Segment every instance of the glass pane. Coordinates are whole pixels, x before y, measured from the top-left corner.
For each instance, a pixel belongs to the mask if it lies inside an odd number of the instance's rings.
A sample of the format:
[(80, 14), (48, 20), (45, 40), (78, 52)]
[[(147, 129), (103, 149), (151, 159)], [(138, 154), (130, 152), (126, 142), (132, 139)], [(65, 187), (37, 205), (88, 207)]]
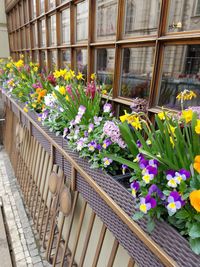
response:
[(61, 53), (61, 60), (62, 68), (65, 68), (70, 69), (71, 67), (71, 54), (70, 50), (62, 50)]
[(25, 29), (24, 27), (21, 31), (21, 43), (22, 49), (25, 48), (26, 48), (26, 40)]
[(46, 46), (46, 33), (45, 20), (42, 20), (40, 23), (40, 45), (41, 47)]
[(41, 55), (40, 53), (41, 57), (41, 67), (45, 70), (46, 70), (47, 60), (46, 52), (45, 51), (41, 51)]
[(30, 29), (28, 26), (26, 29), (26, 48), (30, 48)]
[(171, 0), (170, 2), (170, 6), (168, 22), (168, 31), (171, 32), (187, 31), (194, 30), (199, 30), (200, 28), (200, 1), (198, 0), (193, 1), (177, 0)]
[(56, 34), (56, 15), (54, 15), (50, 17), (50, 26), (48, 30), (49, 30), (50, 38), (50, 45), (56, 45), (56, 39), (57, 41)]
[(20, 21), (20, 22), (21, 27), (24, 23), (24, 12), (23, 7), (23, 3), (22, 1), (19, 5)]
[(76, 40), (79, 41), (87, 40), (88, 36), (88, 0), (82, 2), (78, 4), (77, 3), (76, 16)]
[(33, 43), (33, 47), (37, 47), (38, 45), (38, 37), (37, 33), (38, 35), (37, 31), (37, 27), (36, 23), (32, 25), (32, 35)]
[(56, 50), (52, 50), (51, 52), (50, 50), (50, 56), (51, 68), (52, 70), (56, 68), (57, 64), (57, 51)]
[(40, 14), (44, 13), (45, 11), (45, 0), (39, 0), (39, 2)]
[(100, 49), (97, 49), (96, 54), (96, 68), (97, 78), (100, 83), (100, 84), (104, 84), (104, 89), (108, 92), (112, 89), (113, 85), (114, 66), (115, 54), (115, 49), (109, 49), (104, 48)]
[(123, 58), (122, 71), (120, 91), (120, 96), (124, 97), (133, 98), (139, 97), (140, 98), (148, 98), (151, 79), (152, 75), (154, 56), (154, 47), (139, 47), (135, 48), (127, 48), (123, 49)]
[(49, 10), (55, 8), (56, 4), (56, 1), (54, 0), (49, 0), (48, 3), (48, 8)]
[(77, 71), (78, 71), (82, 72), (85, 76), (86, 79), (87, 75), (87, 49), (77, 49), (76, 52), (76, 67)]
[(162, 77), (158, 102), (158, 106), (164, 106), (170, 108), (177, 109), (181, 109), (180, 102), (176, 98), (179, 93), (185, 89), (192, 90), (197, 94), (198, 97), (184, 103), (184, 107), (200, 105), (200, 99), (199, 95), (200, 91), (200, 45), (178, 45), (176, 46), (169, 46), (165, 48), (164, 57)]
[(62, 35), (62, 43), (69, 43), (70, 41), (70, 11), (71, 10), (67, 9), (63, 11), (62, 11), (61, 15)]
[(160, 13), (161, 0), (126, 0), (125, 12), (125, 16), (124, 31), (125, 36), (132, 36), (151, 35), (156, 34), (158, 26)]
[(39, 62), (38, 51), (33, 51), (32, 54), (32, 60), (33, 62), (37, 62), (38, 63)]
[(32, 14), (32, 18), (35, 18), (36, 16), (36, 0), (33, 0), (31, 1), (32, 5), (32, 9), (31, 7)]
[(101, 39), (99, 38), (106, 39), (110, 39), (115, 38), (116, 33), (117, 13), (117, 0), (97, 0), (97, 16), (96, 20), (97, 28), (97, 39)]

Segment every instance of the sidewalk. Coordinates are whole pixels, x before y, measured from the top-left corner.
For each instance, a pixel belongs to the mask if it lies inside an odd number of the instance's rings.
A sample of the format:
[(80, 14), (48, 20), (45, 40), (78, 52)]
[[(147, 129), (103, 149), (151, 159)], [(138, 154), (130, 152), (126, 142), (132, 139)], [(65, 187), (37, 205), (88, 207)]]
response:
[[(35, 237), (33, 227), (33, 223), (25, 209), (22, 198), (19, 186), (18, 186), (16, 178), (14, 176), (13, 170), (8, 157), (5, 151), (1, 149), (0, 145), (0, 195), (2, 198), (4, 207), (5, 215), (9, 230), (13, 250), (13, 254), (15, 258), (16, 264), (17, 267), (27, 267), (31, 266), (42, 267), (51, 266), (44, 259), (44, 253), (40, 247), (38, 246), (39, 242)], [(4, 267), (3, 263), (0, 262), (0, 267)]]

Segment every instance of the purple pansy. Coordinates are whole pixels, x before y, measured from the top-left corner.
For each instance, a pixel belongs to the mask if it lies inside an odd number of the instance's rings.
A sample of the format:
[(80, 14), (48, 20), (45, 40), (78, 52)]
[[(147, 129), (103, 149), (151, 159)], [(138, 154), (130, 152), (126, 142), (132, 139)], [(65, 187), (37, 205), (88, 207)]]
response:
[(81, 122), (82, 116), (83, 115), (80, 114), (76, 115), (75, 120), (75, 124), (79, 124)]
[(131, 191), (134, 198), (136, 197), (136, 194), (140, 187), (140, 185), (138, 181), (133, 181), (130, 186), (132, 190), (133, 191)]
[(89, 151), (94, 152), (94, 150), (95, 150), (97, 145), (95, 141), (91, 141), (88, 145), (88, 147)]
[(109, 139), (107, 139), (103, 141), (103, 143), (102, 147), (105, 149), (112, 144), (111, 140)]
[(90, 123), (88, 127), (88, 133), (91, 133), (92, 132), (94, 128), (94, 124), (92, 123)]
[(103, 161), (104, 167), (105, 167), (109, 166), (112, 162), (112, 159), (110, 159), (106, 157), (102, 159), (104, 160)]
[(167, 207), (169, 214), (169, 215), (173, 215), (178, 210), (185, 204), (185, 201), (183, 201), (180, 194), (176, 191), (172, 191), (169, 196), (167, 200)]
[(96, 147), (96, 149), (100, 151), (102, 148), (103, 147), (99, 144), (97, 144)]
[(140, 141), (138, 139), (136, 143), (136, 144), (138, 148), (142, 147), (142, 145)]
[(85, 144), (84, 145), (85, 139), (86, 138), (81, 138), (76, 142), (77, 146), (77, 151), (81, 151), (83, 148)]
[(94, 124), (96, 125), (100, 125), (101, 120), (102, 122), (102, 117), (100, 117), (94, 116)]
[(148, 194), (151, 195), (154, 193), (157, 193), (158, 197), (163, 200), (166, 198), (162, 191), (158, 188), (156, 184), (153, 184), (149, 187)]
[(124, 176), (128, 167), (126, 164), (122, 164), (122, 173)]
[(145, 198), (141, 197), (143, 198), (140, 198), (140, 205), (139, 207), (140, 211), (146, 214), (148, 211), (149, 210), (156, 207), (156, 200), (149, 195), (148, 194)]
[(109, 113), (112, 109), (112, 105), (108, 103), (106, 103), (103, 107), (103, 112), (105, 113)]
[(80, 105), (78, 110), (78, 114), (83, 116), (86, 110), (86, 107), (82, 105)]
[(185, 176), (186, 179), (189, 179), (191, 175), (191, 173), (185, 169), (180, 169), (179, 172), (180, 174)]

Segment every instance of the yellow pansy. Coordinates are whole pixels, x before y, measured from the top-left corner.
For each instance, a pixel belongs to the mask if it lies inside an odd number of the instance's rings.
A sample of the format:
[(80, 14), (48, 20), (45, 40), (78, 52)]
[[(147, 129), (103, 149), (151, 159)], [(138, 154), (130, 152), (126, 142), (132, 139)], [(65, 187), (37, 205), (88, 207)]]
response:
[(186, 122), (187, 123), (188, 123), (192, 120), (193, 112), (192, 110), (185, 110), (183, 111), (182, 112), (182, 117)]
[(200, 155), (197, 155), (194, 160), (194, 162), (193, 166), (196, 171), (200, 174)]
[(58, 89), (61, 94), (64, 95), (66, 94), (66, 90), (64, 86), (60, 86), (59, 89)]
[(195, 132), (198, 134), (200, 134), (200, 120), (198, 118), (197, 123), (195, 127)]

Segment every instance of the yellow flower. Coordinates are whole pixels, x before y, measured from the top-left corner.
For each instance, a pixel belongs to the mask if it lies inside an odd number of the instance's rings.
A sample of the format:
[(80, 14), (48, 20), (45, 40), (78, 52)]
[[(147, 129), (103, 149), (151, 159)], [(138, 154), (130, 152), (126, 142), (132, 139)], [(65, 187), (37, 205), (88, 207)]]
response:
[(24, 112), (28, 113), (26, 112), (28, 112), (28, 108), (26, 106), (23, 108)]
[(30, 67), (33, 67), (35, 65), (33, 64), (35, 63), (31, 62), (29, 63)]
[(196, 171), (200, 174), (200, 155), (197, 155), (194, 160), (194, 162), (193, 166)]
[(63, 77), (66, 75), (67, 71), (66, 69), (62, 69), (64, 70), (60, 69), (60, 76)]
[(77, 76), (76, 75), (77, 80), (83, 80), (83, 75), (80, 71)]
[(107, 90), (103, 89), (105, 90), (102, 90), (102, 95), (107, 95)]
[(18, 68), (20, 68), (24, 66), (24, 63), (22, 59), (20, 59), (20, 60), (14, 63), (14, 65)]
[(92, 73), (91, 76), (91, 80), (95, 80), (96, 78), (96, 73)]
[(56, 100), (57, 98), (57, 97), (54, 91), (52, 94), (52, 95)]
[(131, 117), (131, 118), (127, 120), (131, 122), (130, 123), (136, 130), (140, 129), (141, 130), (142, 129), (141, 124), (139, 118), (140, 117), (133, 116), (135, 117)]
[(176, 98), (181, 101), (190, 100), (193, 98), (196, 98), (197, 97), (196, 93), (195, 93), (191, 90), (189, 90), (185, 89), (185, 90), (179, 93)]
[(125, 109), (124, 113), (125, 111), (125, 115), (120, 116), (120, 120), (122, 123), (127, 120), (127, 119), (129, 115), (129, 113), (128, 115)]
[(196, 211), (200, 212), (200, 190), (195, 190), (191, 192), (189, 196), (190, 202), (192, 206), (193, 206)]
[(59, 92), (63, 95), (65, 95), (66, 94), (66, 90), (64, 86), (60, 86), (59, 88)]
[(159, 114), (158, 112), (158, 116), (160, 120), (164, 120), (165, 118), (165, 113), (164, 112), (160, 112)]
[(12, 67), (12, 63), (8, 63), (7, 62), (6, 67), (10, 69)]
[(32, 107), (35, 108), (36, 108), (36, 103), (32, 103)]
[(69, 96), (67, 94), (65, 98), (68, 102), (69, 100)]
[(71, 70), (69, 71), (71, 78), (71, 79), (75, 77), (75, 72)]
[(170, 144), (171, 142), (173, 149), (175, 145), (174, 143), (174, 140), (170, 135)]
[(36, 66), (32, 69), (36, 72), (38, 71), (38, 67)]
[(182, 117), (186, 122), (187, 123), (188, 123), (192, 120), (193, 112), (192, 110), (185, 110), (183, 111), (182, 112)]
[(70, 72), (67, 72), (64, 77), (65, 80), (68, 81), (72, 78), (71, 77)]
[(23, 93), (21, 92), (19, 92), (18, 96), (21, 97), (23, 96)]
[(41, 117), (38, 117), (38, 121), (41, 121), (42, 120)]
[(169, 130), (168, 128), (170, 135), (171, 133), (174, 137), (175, 135), (175, 131), (176, 127), (174, 127), (171, 125), (169, 125)]
[(59, 78), (61, 76), (60, 73), (60, 71), (58, 70), (56, 70), (53, 72), (54, 78), (58, 79), (56, 78)]
[(198, 134), (200, 134), (200, 120), (198, 118), (197, 123), (197, 125), (195, 127), (195, 132)]

